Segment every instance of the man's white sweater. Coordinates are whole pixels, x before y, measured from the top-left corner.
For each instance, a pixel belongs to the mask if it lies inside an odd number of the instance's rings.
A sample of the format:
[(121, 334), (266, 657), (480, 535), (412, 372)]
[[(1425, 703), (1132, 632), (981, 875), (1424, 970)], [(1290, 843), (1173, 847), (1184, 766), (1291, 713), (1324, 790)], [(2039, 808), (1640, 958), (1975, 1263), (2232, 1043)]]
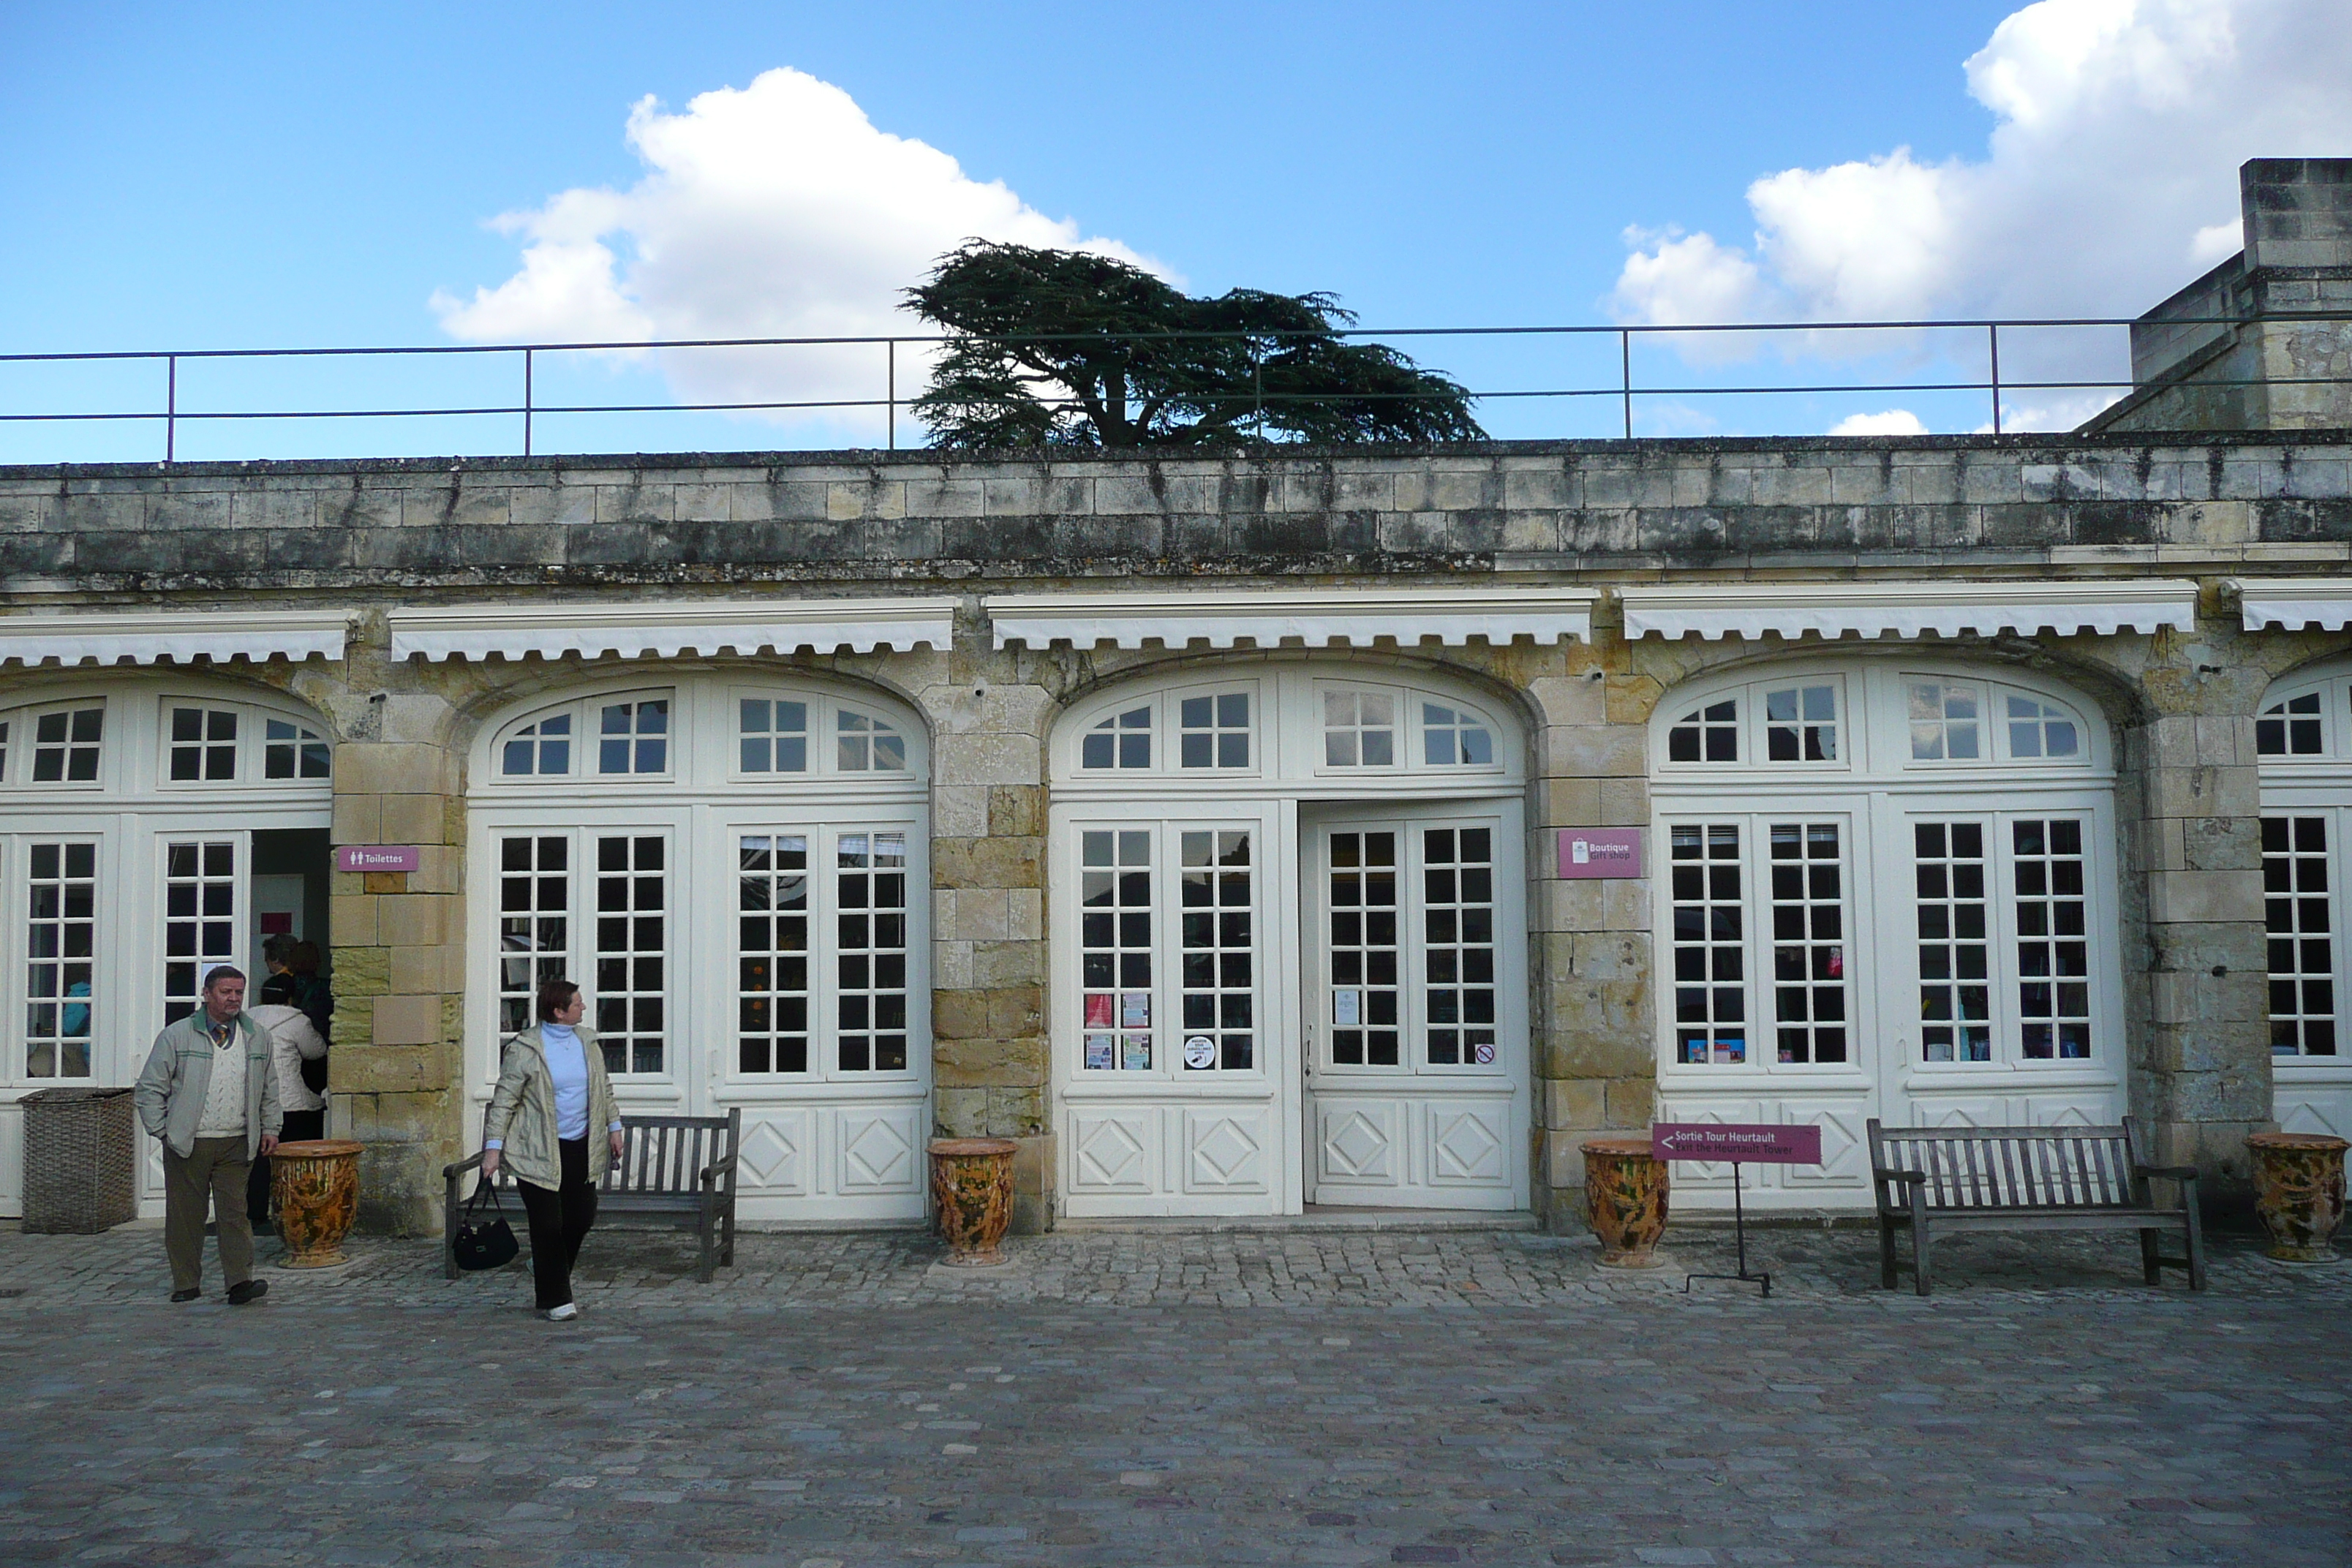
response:
[[(195, 1134), (199, 1138), (244, 1138), (247, 1131), (247, 1057), (240, 1031), (232, 1021), (228, 1046), (215, 1046), (206, 1096)], [(201, 1026), (210, 1027), (209, 1018), (200, 1021)]]

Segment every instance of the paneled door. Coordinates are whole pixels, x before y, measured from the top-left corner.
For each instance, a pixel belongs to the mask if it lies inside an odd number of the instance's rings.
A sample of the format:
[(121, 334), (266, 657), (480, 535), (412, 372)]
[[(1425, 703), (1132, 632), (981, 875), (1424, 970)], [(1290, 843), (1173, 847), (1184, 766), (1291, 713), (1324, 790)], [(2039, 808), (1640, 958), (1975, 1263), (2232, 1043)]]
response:
[(1302, 812), (1306, 1190), (1310, 1204), (1508, 1210), (1524, 1203), (1528, 1121), (1527, 994), (1519, 805), (1505, 802)]

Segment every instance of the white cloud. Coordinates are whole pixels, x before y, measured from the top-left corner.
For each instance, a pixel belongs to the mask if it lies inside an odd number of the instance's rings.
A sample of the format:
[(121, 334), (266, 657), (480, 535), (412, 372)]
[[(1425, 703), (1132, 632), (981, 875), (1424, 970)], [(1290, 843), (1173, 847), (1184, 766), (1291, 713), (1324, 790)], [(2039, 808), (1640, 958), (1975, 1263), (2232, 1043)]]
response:
[(1856, 414), (1845, 416), (1826, 433), (1834, 437), (1874, 436), (1915, 436), (1929, 434), (1927, 428), (1916, 416), (1910, 411), (1897, 408), (1874, 414)]
[[(625, 135), (646, 171), (628, 190), (571, 189), (494, 224), (521, 240), (520, 268), (504, 282), (461, 298), (436, 292), (431, 305), (453, 337), (483, 342), (869, 336), (929, 331), (899, 307), (899, 291), (925, 278), (936, 258), (970, 237), (1095, 251), (1149, 265), (1118, 242), (1085, 237), (1075, 221), (1041, 215), (1000, 181), (974, 181), (946, 152), (878, 130), (845, 91), (794, 69), (763, 72), (747, 87), (703, 92), (676, 113), (646, 98), (631, 110)], [(877, 345), (764, 350), (661, 351), (656, 357), (674, 394), (686, 402), (803, 401), (882, 396), (885, 353)], [(880, 430), (879, 412), (773, 416), (868, 436)], [(902, 398), (921, 384), (917, 356), (901, 351), (898, 385)]]
[[(1907, 147), (1822, 169), (1788, 169), (1754, 181), (1747, 195), (1758, 226), (1747, 247), (1698, 233), (1629, 231), (1630, 252), (1612, 299), (1621, 320), (1675, 325), (1706, 319), (1848, 320), (2137, 314), (2239, 248), (2237, 167), (2249, 157), (2352, 154), (2352, 33), (2342, 0), (2042, 0), (2007, 16), (1965, 68), (1969, 92), (1999, 117), (1984, 158), (1920, 163)], [(2079, 337), (2061, 343), (2004, 342), (2004, 372), (2057, 380), (2056, 372), (2110, 374), (2120, 363), (2119, 342), (2093, 346)]]

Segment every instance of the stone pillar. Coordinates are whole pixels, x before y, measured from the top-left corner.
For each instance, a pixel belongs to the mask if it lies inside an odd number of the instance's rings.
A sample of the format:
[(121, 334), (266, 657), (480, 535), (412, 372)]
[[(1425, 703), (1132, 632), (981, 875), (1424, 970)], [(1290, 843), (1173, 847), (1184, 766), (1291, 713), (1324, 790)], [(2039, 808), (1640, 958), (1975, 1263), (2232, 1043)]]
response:
[(361, 1225), (365, 1229), (401, 1235), (433, 1234), (440, 1228), (441, 1166), (457, 1156), (461, 1126), (463, 944), (463, 806), (457, 759), (437, 743), (347, 740), (335, 752), (333, 837), (335, 845), (414, 845), (421, 854), (416, 872), (333, 873), (331, 914), (336, 997), (331, 1075), (334, 1126), (368, 1145), (362, 1157)]
[(932, 896), (934, 1120), (941, 1136), (1011, 1138), (1016, 1142), (1013, 1228), (1025, 1235), (1052, 1227), (1056, 1163), (1048, 1109), (1050, 1051), (1045, 1008), (1047, 956), (1044, 918), (1045, 826), (1045, 744), (1055, 704), (1049, 691), (1013, 678), (998, 683), (993, 662), (957, 660), (949, 680), (925, 689), (920, 698), (933, 728)]
[(1647, 780), (1646, 721), (1656, 694), (1654, 681), (1609, 672), (1602, 648), (1571, 648), (1568, 673), (1529, 683), (1545, 726), (1535, 738), (1538, 778), (1529, 849), (1536, 910), (1530, 943), (1534, 989), (1535, 1203), (1548, 1229), (1583, 1230), (1581, 1142), (1601, 1129), (1647, 1130), (1656, 1082), (1649, 889), (1664, 847), (1646, 843), (1643, 879), (1562, 880), (1558, 875), (1557, 832), (1562, 826), (1649, 827), (1651, 810)]
[[(2171, 679), (2159, 670), (2147, 679), (2150, 696), (2177, 710), (2126, 732), (2126, 809), (2136, 786), (2139, 807), (2136, 832), (2127, 834), (2125, 902), (2144, 901), (2145, 963), (2135, 964), (2127, 945), (2125, 966), (2137, 991), (2130, 1099), (2134, 1116), (2148, 1124), (2159, 1163), (2197, 1165), (2206, 1208), (2218, 1219), (2251, 1222), (2252, 1192), (2243, 1138), (2271, 1124), (2272, 1084), (2268, 1034), (2267, 966), (2253, 709), (2263, 685), (2263, 671), (2201, 662), (2202, 679)], [(2213, 648), (2189, 649), (2198, 661), (2215, 660)]]

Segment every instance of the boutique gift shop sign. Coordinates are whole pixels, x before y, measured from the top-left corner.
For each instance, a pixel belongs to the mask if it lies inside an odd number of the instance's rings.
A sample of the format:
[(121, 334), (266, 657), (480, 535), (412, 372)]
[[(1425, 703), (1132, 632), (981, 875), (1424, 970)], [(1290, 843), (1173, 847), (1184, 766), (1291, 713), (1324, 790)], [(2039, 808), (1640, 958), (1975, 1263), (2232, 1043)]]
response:
[(1634, 879), (1643, 876), (1642, 830), (1637, 828), (1563, 828), (1559, 830), (1559, 877), (1570, 879)]

